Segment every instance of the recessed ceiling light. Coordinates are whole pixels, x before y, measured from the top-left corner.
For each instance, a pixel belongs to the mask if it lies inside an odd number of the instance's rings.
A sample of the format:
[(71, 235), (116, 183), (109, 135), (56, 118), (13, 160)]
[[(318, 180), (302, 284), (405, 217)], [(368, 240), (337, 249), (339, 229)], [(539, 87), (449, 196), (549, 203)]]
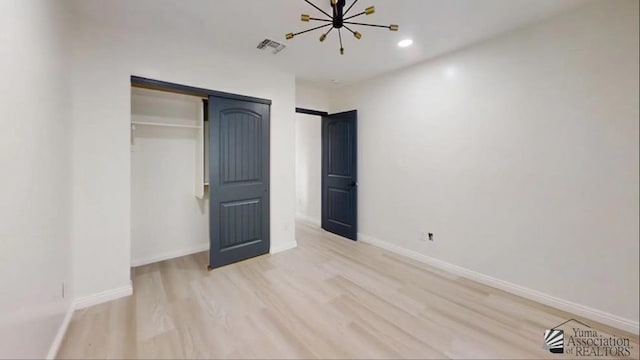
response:
[(409, 39), (404, 39), (398, 43), (398, 46), (403, 48), (406, 47), (411, 46), (413, 44), (413, 40)]

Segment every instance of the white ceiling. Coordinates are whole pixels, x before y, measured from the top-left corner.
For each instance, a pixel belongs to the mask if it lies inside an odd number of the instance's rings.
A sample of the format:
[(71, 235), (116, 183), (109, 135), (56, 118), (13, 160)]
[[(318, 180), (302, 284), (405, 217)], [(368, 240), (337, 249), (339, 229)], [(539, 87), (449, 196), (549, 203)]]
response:
[[(344, 31), (345, 55), (340, 56), (337, 35), (334, 30), (323, 44), (319, 42), (320, 30), (305, 34), (288, 41), (283, 38), (286, 33), (301, 31), (316, 24), (300, 22), (301, 12), (322, 18), (320, 13), (302, 0), (109, 0), (79, 0), (72, 3), (78, 15), (98, 26), (113, 27), (134, 33), (147, 33), (174, 39), (197, 40), (200, 45), (247, 59), (255, 59), (295, 73), (298, 79), (321, 85), (332, 85), (334, 79), (344, 84), (368, 78), (447, 53), (574, 8), (590, 0), (360, 0), (350, 13), (360, 12), (367, 6), (376, 5), (376, 13), (370, 16), (361, 16), (362, 22), (381, 24), (400, 24), (400, 31), (394, 33), (386, 29), (363, 27), (357, 29), (364, 36), (359, 40)], [(285, 43), (288, 47), (276, 56), (267, 51), (260, 52), (256, 49), (257, 43), (266, 38)], [(399, 48), (396, 42), (405, 38), (413, 38), (414, 46), (404, 49)], [(330, 13), (330, 0), (312, 0), (315, 4)], [(353, 0), (347, 0), (348, 7)]]

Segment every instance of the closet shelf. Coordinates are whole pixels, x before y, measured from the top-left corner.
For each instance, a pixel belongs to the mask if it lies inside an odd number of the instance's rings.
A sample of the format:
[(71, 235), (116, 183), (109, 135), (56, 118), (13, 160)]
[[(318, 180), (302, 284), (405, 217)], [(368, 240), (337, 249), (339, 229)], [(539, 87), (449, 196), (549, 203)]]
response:
[(203, 127), (196, 125), (176, 124), (164, 123), (150, 122), (146, 122), (132, 121), (131, 123), (132, 125), (153, 126), (168, 127), (181, 128), (185, 128), (200, 129)]

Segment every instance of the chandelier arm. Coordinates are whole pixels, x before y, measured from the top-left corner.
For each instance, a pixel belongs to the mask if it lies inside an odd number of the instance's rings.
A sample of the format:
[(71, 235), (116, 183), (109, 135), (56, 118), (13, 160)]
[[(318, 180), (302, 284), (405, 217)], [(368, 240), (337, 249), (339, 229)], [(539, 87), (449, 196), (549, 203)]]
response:
[(343, 45), (341, 33), (341, 29), (339, 27), (338, 29), (339, 39), (341, 50), (342, 51), (343, 51), (342, 48), (343, 50)]
[(359, 0), (354, 0), (354, 2), (348, 7), (346, 11), (344, 11), (343, 16), (347, 14), (353, 7), (358, 1)]
[(311, 17), (311, 18), (308, 19), (311, 20), (326, 22), (332, 22), (332, 20), (326, 19), (315, 18)]
[(363, 12), (347, 17), (342, 20), (348, 20), (365, 14), (367, 13), (363, 11)]
[(355, 36), (356, 32), (351, 29), (345, 25), (342, 26), (347, 29), (349, 31)]
[(356, 25), (367, 26), (374, 27), (385, 28), (389, 29), (391, 27), (387, 25), (368, 24), (364, 23), (350, 22), (344, 22), (345, 24)]
[(332, 27), (323, 35), (327, 36), (334, 28), (335, 27)]
[(331, 24), (326, 24), (324, 25), (323, 25), (309, 29), (296, 33), (292, 34), (295, 36), (309, 32), (315, 30), (329, 26), (333, 25)]
[(328, 14), (328, 13), (321, 9), (310, 1), (308, 0), (303, 0), (312, 6), (316, 9), (324, 14), (330, 18), (332, 18), (332, 16)]

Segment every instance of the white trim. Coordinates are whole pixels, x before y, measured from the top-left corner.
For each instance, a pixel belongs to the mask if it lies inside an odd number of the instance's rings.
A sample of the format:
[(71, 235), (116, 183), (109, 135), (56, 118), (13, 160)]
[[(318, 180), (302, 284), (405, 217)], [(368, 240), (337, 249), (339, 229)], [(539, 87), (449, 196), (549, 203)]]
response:
[(429, 265), (459, 276), (532, 300), (552, 307), (578, 315), (634, 334), (639, 334), (639, 322), (628, 319), (580, 304), (555, 297), (551, 295), (534, 290), (502, 280), (459, 266), (434, 258), (364, 234), (358, 233), (358, 239), (363, 242), (370, 244)]
[(130, 282), (129, 285), (118, 288), (105, 291), (80, 298), (76, 298), (69, 306), (63, 320), (53, 341), (47, 354), (46, 359), (55, 359), (59, 350), (61, 344), (65, 336), (74, 313), (76, 310), (85, 308), (132, 295), (133, 291), (132, 285)]
[(302, 221), (309, 224), (313, 225), (317, 227), (321, 227), (321, 223), (320, 219), (314, 218), (301, 213), (296, 213), (296, 220)]
[(121, 298), (132, 295), (133, 291), (132, 285), (130, 282), (128, 285), (94, 294), (87, 296), (75, 299), (73, 305), (73, 309), (76, 310), (85, 308)]
[(181, 249), (176, 250), (155, 255), (145, 257), (137, 259), (131, 261), (131, 267), (136, 267), (158, 262), (189, 255), (209, 250), (209, 242), (200, 244)]
[(274, 254), (288, 250), (292, 249), (297, 247), (297, 241), (293, 241), (288, 243), (277, 246), (271, 246), (270, 250), (270, 254)]
[(55, 359), (59, 350), (61, 344), (67, 331), (69, 325), (73, 315), (75, 309), (73, 303), (70, 303), (64, 318), (53, 341), (51, 345), (48, 353), (46, 357), (47, 360)]

